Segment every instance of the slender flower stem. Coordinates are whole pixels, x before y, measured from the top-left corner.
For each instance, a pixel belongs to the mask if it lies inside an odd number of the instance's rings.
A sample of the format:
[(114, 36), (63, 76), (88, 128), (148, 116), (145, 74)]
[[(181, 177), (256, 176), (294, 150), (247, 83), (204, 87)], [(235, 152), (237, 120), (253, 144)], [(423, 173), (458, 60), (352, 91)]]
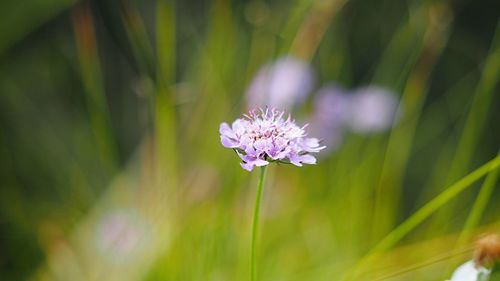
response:
[(267, 166), (262, 166), (258, 184), (255, 204), (254, 211), (253, 221), (252, 225), (251, 256), (251, 281), (256, 281), (256, 243), (258, 230), (258, 226), (260, 211), (261, 198), (265, 180), (267, 170)]

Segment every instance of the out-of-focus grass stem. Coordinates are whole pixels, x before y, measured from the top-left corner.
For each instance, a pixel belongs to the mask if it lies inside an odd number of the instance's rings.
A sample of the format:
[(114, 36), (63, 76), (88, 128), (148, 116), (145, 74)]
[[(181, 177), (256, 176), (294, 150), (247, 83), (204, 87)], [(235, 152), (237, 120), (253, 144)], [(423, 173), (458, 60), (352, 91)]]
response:
[(425, 19), (425, 12), (429, 7), (423, 3), (417, 3), (412, 6), (412, 13), (406, 22), (402, 22), (400, 26), (396, 31), (382, 55), (372, 79), (373, 84), (389, 86), (398, 91), (402, 91), (410, 73), (421, 54), (423, 43), (426, 24), (423, 19)]
[[(200, 135), (207, 132), (214, 125), (221, 121), (221, 114), (227, 110), (228, 101), (230, 96), (229, 88), (236, 78), (239, 67), (236, 63), (238, 58), (234, 55), (237, 48), (236, 31), (237, 24), (234, 21), (231, 1), (224, 0), (212, 1), (212, 4), (209, 22), (205, 39), (201, 43), (199, 47), (201, 51), (200, 57), (196, 64), (196, 83), (203, 85), (198, 94), (196, 102), (186, 129), (186, 135), (188, 139), (198, 140)], [(211, 157), (212, 142), (201, 142), (199, 146), (200, 150), (198, 156), (203, 157)], [(212, 110), (216, 104), (219, 110)], [(234, 46), (228, 49), (227, 46)]]
[[(485, 126), (486, 121), (492, 101), (496, 86), (500, 78), (500, 20), (497, 25), (490, 49), (489, 53), (486, 59), (481, 78), (475, 92), (471, 107), (454, 156), (446, 178), (446, 184), (452, 182), (462, 175), (467, 169), (477, 145), (479, 139)], [(453, 203), (437, 217), (435, 223), (440, 224), (448, 220), (453, 209)], [(469, 217), (472, 221), (468, 223), (475, 223), (476, 218)], [(474, 216), (480, 215), (478, 212)], [(487, 200), (485, 198), (480, 200)], [(476, 212), (480, 211), (479, 208)], [(485, 197), (487, 194), (483, 194)], [(481, 201), (479, 204), (483, 204)]]
[(331, 0), (329, 1), (317, 1), (311, 8), (311, 10), (307, 17), (305, 18), (294, 39), (289, 52), (303, 59), (310, 60), (312, 59), (329, 26), (337, 12), (343, 7), (347, 0)]
[(80, 67), (80, 72), (85, 90), (92, 129), (95, 136), (96, 143), (104, 163), (111, 171), (115, 169), (117, 158), (109, 117), (99, 61), (93, 19), (88, 3), (84, 3), (74, 9), (72, 17)]
[(150, 76), (153, 78), (155, 72), (154, 65), (154, 52), (147, 34), (145, 25), (138, 11), (133, 6), (129, 6), (126, 1), (120, 1), (121, 6), (123, 23), (125, 27), (133, 54), (135, 57), (137, 65), (141, 74)]
[(488, 56), (485, 62), (481, 78), (474, 94), (474, 98), (458, 145), (457, 150), (447, 177), (449, 183), (458, 178), (467, 169), (477, 143), (485, 125), (486, 117), (487, 117), (496, 86), (500, 78), (500, 21), (499, 21), (493, 38)]
[(313, 4), (313, 1), (307, 0), (295, 0), (292, 8), (287, 17), (286, 23), (283, 26), (283, 28), (280, 33), (280, 38), (283, 38), (283, 43), (279, 50), (279, 53), (284, 53), (288, 52), (297, 32), (301, 25), (304, 20), (305, 16), (310, 9)]
[(157, 14), (156, 29), (158, 62), (157, 69), (157, 93), (155, 99), (155, 129), (157, 160), (157, 165), (156, 170), (160, 185), (168, 180), (170, 186), (175, 186), (177, 182), (177, 149), (177, 143), (176, 139), (177, 133), (176, 123), (175, 96), (174, 86), (175, 80), (175, 7), (173, 1), (165, 0), (160, 0), (157, 5)]
[[(392, 176), (404, 170), (403, 164), (407, 156), (409, 145), (412, 139), (404, 134), (413, 131), (411, 127), (418, 120), (413, 115), (420, 113), (419, 107), (414, 103), (418, 100), (405, 98), (414, 96), (418, 97), (423, 89), (419, 83), (422, 77), (415, 71), (411, 72), (421, 55), (424, 44), (424, 36), (427, 23), (422, 19), (428, 9), (428, 5), (421, 3), (412, 5), (411, 14), (407, 21), (402, 23), (393, 36), (383, 54), (372, 79), (373, 84), (388, 86), (397, 91), (403, 91), (400, 108), (405, 107), (403, 118), (399, 123), (403, 123), (402, 128), (396, 128), (391, 134), (385, 149), (385, 153), (381, 161), (380, 168), (377, 168), (378, 178), (374, 186), (375, 190), (375, 198), (373, 206), (373, 215), (371, 231), (371, 243), (375, 242), (387, 232), (394, 219), (394, 214), (390, 213), (391, 208), (382, 205), (386, 202), (400, 195), (394, 186), (399, 182)], [(410, 103), (413, 112), (409, 113), (406, 103)], [(412, 123), (407, 126), (407, 122)]]
[(377, 281), (387, 280), (394, 277), (401, 275), (406, 274), (413, 271), (433, 264), (439, 262), (448, 260), (454, 257), (466, 254), (466, 253), (470, 255), (472, 251), (472, 247), (468, 247), (460, 250), (454, 251), (437, 256), (425, 261), (421, 263), (415, 264), (399, 270), (385, 275), (372, 280)]
[[(500, 171), (499, 167), (490, 173), (486, 178), (475, 201), (467, 219), (465, 223), (461, 234), (459, 237), (456, 248), (460, 248), (464, 246), (466, 242), (470, 237), (471, 231), (473, 228), (477, 226), (484, 211), (490, 199), (499, 176)], [(500, 152), (498, 154), (500, 157)]]
[(78, 0), (55, 0), (51, 1), (29, 0), (27, 1), (23, 1), (22, 5), (15, 1), (2, 1), (0, 5), (0, 56), (3, 55), (12, 47), (17, 43), (21, 41), (32, 32), (58, 15), (75, 4)]
[[(424, 37), (423, 46), (417, 64), (411, 73), (406, 84), (402, 98), (400, 109), (404, 114), (401, 122), (402, 124), (394, 129), (390, 135), (379, 181), (376, 191), (376, 195), (374, 227), (374, 240), (385, 234), (394, 224), (397, 219), (396, 213), (399, 208), (400, 196), (404, 173), (410, 154), (418, 122), (420, 118), (423, 103), (427, 95), (428, 91), (429, 78), (436, 61), (447, 42), (448, 28), (451, 21), (451, 16), (449, 10), (446, 6), (429, 6), (427, 10), (428, 22)], [(446, 19), (441, 21), (435, 19)]]

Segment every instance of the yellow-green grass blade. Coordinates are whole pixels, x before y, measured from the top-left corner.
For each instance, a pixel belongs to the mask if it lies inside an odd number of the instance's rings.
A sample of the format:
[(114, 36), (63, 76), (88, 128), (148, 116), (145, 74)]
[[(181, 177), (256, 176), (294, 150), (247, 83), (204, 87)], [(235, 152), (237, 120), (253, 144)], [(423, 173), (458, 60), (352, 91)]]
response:
[(348, 275), (347, 279), (355, 276), (359, 269), (371, 261), (376, 253), (379, 253), (391, 248), (409, 233), (424, 221), (452, 199), (470, 186), (475, 182), (493, 170), (500, 166), (500, 156), (496, 157), (447, 188), (440, 194), (425, 205), (403, 222), (372, 248), (368, 254), (360, 261), (353, 271), (353, 275)]

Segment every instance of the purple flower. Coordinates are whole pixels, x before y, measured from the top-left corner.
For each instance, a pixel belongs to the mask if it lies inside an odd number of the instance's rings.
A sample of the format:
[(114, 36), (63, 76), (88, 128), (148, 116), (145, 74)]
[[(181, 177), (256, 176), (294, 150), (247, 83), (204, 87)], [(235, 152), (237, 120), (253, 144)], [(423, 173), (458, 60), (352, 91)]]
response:
[(246, 170), (251, 171), (254, 166), (264, 166), (272, 162), (290, 163), (300, 167), (303, 164), (316, 164), (316, 158), (310, 154), (318, 152), (326, 147), (320, 146), (318, 138), (307, 138), (304, 130), (307, 125), (299, 128), (289, 114), (287, 119), (283, 118), (284, 112), (273, 109), (262, 109), (251, 111), (242, 118), (236, 119), (231, 126), (225, 122), (221, 123), (219, 131), (223, 146), (234, 149), (242, 160), (241, 166)]
[(344, 133), (350, 131), (361, 134), (366, 134), (380, 132), (391, 128), (397, 119), (398, 102), (394, 93), (387, 89), (375, 86), (369, 86), (351, 90), (347, 90), (334, 83), (330, 83), (320, 89), (315, 96), (314, 105), (314, 111), (310, 123), (310, 130), (312, 134), (322, 139), (327, 147), (322, 153), (327, 153), (339, 147), (341, 144)]
[(327, 148), (324, 152), (336, 149), (341, 144), (343, 135), (343, 127), (351, 107), (351, 97), (344, 88), (332, 83), (325, 86), (319, 90), (314, 101), (314, 112), (310, 122), (310, 131), (316, 136), (322, 139)]
[(357, 89), (352, 96), (352, 104), (350, 108), (349, 116), (346, 120), (346, 126), (353, 131), (359, 133), (370, 133), (383, 131), (391, 128), (396, 118), (396, 114), (398, 107), (398, 102), (393, 92), (384, 88), (374, 86), (370, 86)]
[(273, 63), (264, 65), (258, 72), (252, 81), (246, 93), (249, 108), (255, 108), (267, 105), (271, 107), (278, 108), (289, 109), (295, 105), (301, 103), (312, 89), (314, 77), (311, 67), (306, 63), (293, 57), (288, 56), (280, 59)]

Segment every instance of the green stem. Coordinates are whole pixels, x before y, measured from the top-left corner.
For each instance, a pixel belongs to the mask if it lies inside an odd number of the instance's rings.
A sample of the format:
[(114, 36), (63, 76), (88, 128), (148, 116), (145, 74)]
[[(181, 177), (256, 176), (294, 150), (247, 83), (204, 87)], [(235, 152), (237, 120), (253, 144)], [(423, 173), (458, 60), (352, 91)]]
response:
[(252, 227), (251, 254), (251, 281), (256, 281), (256, 242), (258, 230), (258, 226), (260, 211), (260, 207), (263, 188), (266, 176), (267, 166), (262, 166), (257, 189), (257, 191), (254, 212)]

